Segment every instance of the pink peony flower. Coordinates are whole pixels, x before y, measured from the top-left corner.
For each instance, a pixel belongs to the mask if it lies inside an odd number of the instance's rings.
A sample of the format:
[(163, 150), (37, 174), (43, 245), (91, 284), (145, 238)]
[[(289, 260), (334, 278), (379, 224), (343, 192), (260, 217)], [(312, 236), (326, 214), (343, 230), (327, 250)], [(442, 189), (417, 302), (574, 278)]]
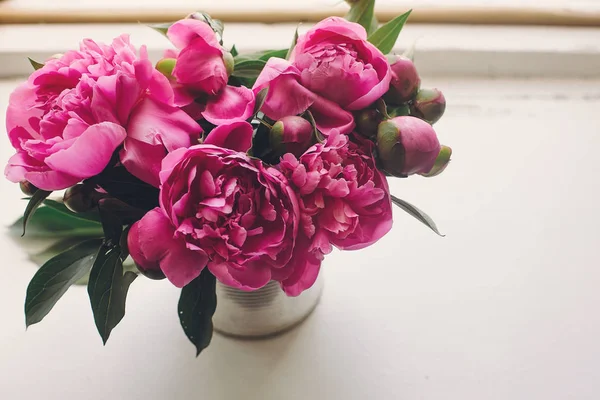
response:
[(319, 130), (326, 135), (332, 130), (336, 130), (342, 133), (350, 133), (354, 126), (354, 121), (351, 113), (342, 109), (339, 105), (307, 89), (301, 82), (301, 73), (296, 67), (285, 60), (276, 58), (270, 58), (258, 77), (253, 87), (255, 94), (264, 88), (268, 87), (268, 93), (261, 110), (266, 116), (276, 121), (289, 116), (296, 116), (308, 110), (312, 113)]
[(158, 166), (168, 151), (190, 145), (191, 139), (201, 132), (200, 126), (184, 112), (173, 105), (173, 93), (166, 79), (153, 69), (144, 47), (139, 55), (124, 34), (108, 46), (85, 40), (78, 51), (71, 51), (56, 59), (51, 59), (13, 92), (9, 101), (6, 124), (11, 144), (18, 151), (9, 161), (5, 171), (7, 178), (14, 182), (26, 180), (43, 190), (64, 189), (99, 173), (107, 166), (114, 152), (125, 141), (124, 149), (120, 153), (122, 162), (131, 173), (150, 183), (158, 185)]
[(330, 253), (333, 245), (344, 250), (360, 249), (371, 245), (382, 237), (392, 228), (392, 212), (388, 186), (385, 176), (377, 170), (372, 154), (373, 144), (356, 136), (351, 137), (359, 142), (350, 141), (350, 136), (334, 132), (327, 139), (326, 143), (316, 144), (299, 158), (289, 153), (283, 156), (279, 168), (287, 177), (292, 187), (297, 193), (300, 212), (300, 225), (294, 258), (294, 273), (287, 280), (282, 282), (284, 290), (290, 295), (296, 295), (313, 284), (319, 270), (320, 262), (326, 254)]
[(188, 111), (195, 117), (202, 117), (212, 124), (217, 125), (233, 120), (246, 120), (253, 114), (255, 102), (254, 94), (249, 88), (231, 86), (227, 85), (229, 75), (233, 67), (233, 60), (230, 53), (224, 50), (219, 43), (216, 34), (208, 24), (201, 20), (187, 18), (176, 22), (167, 30), (167, 36), (180, 51), (167, 51), (165, 56), (177, 58), (172, 72), (173, 82), (176, 95), (176, 103), (181, 106), (187, 106)]
[(388, 90), (391, 78), (391, 71), (386, 58), (376, 47), (367, 41), (367, 34), (364, 28), (360, 25), (338, 17), (330, 17), (320, 22), (299, 38), (290, 58), (291, 63), (300, 71), (300, 82), (308, 89), (338, 104), (346, 110), (358, 110), (367, 107), (385, 94)]
[(320, 143), (313, 146), (298, 159), (289, 153), (283, 156), (279, 167), (298, 194), (301, 217), (301, 232), (312, 239), (312, 248), (319, 248), (325, 255), (331, 250), (330, 243), (343, 250), (353, 250), (366, 247), (377, 241), (391, 229), (392, 223), (391, 204), (387, 182), (385, 176), (377, 170), (372, 154), (373, 146), (371, 142), (352, 135), (352, 141), (349, 136), (335, 133), (328, 137), (326, 143)]
[[(289, 277), (294, 271), (287, 265), (291, 258), (298, 227), (298, 207), (295, 195), (280, 172), (240, 152), (245, 150), (245, 144), (239, 148), (228, 149), (208, 144), (203, 144), (173, 151), (164, 160), (161, 174), (160, 207), (153, 210), (132, 226), (128, 238), (129, 251), (141, 270), (161, 270), (174, 285), (182, 287), (199, 275), (205, 266), (223, 283), (244, 290), (253, 290), (262, 287), (272, 279), (281, 281)], [(241, 137), (243, 128), (232, 128)], [(208, 136), (207, 142), (214, 135), (219, 133), (214, 131)], [(248, 138), (238, 140), (247, 143)]]

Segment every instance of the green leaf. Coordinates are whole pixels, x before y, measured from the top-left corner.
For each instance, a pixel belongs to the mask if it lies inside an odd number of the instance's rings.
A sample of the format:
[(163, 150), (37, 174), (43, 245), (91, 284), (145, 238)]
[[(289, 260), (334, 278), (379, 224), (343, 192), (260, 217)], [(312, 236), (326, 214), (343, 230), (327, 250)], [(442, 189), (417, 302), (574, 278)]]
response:
[(250, 53), (239, 54), (233, 57), (236, 64), (244, 61), (253, 60), (257, 60), (268, 61), (271, 57), (282, 58), (286, 56), (288, 49), (282, 49), (278, 50), (268, 50)]
[(216, 281), (214, 276), (209, 272), (208, 268), (204, 268), (201, 274), (182, 289), (178, 305), (178, 311), (181, 324), (184, 331), (188, 338), (196, 346), (196, 357), (209, 345), (212, 337), (213, 331), (212, 317), (216, 309), (217, 300), (216, 295)]
[(93, 264), (99, 247), (102, 243), (102, 239), (94, 239), (79, 243), (49, 260), (38, 270), (28, 285), (25, 306), (26, 326), (40, 322), (50, 311), (70, 286), (76, 282), (88, 272)]
[(42, 203), (52, 192), (50, 191), (37, 190), (33, 195), (29, 201), (26, 207), (23, 218), (23, 230), (22, 235), (24, 237), (28, 221)]
[[(69, 214), (63, 213), (51, 207), (42, 206), (30, 217), (27, 227), (27, 236), (24, 240), (28, 238), (50, 238), (73, 237), (101, 237), (103, 233), (100, 223), (91, 220), (81, 219)], [(11, 230), (15, 236), (21, 235), (24, 217), (20, 217), (11, 227)]]
[(40, 63), (28, 57), (28, 59), (33, 68), (37, 71), (38, 70), (45, 66), (44, 65), (43, 63)]
[(28, 259), (38, 266), (41, 266), (52, 258), (64, 252), (70, 248), (84, 241), (94, 239), (102, 239), (100, 235), (87, 237), (83, 236), (71, 236), (58, 239), (60, 240), (53, 241), (44, 246), (40, 249), (36, 249), (28, 250), (25, 246), (24, 249), (28, 254)]
[(265, 101), (268, 93), (268, 87), (265, 87), (259, 91), (255, 97), (255, 105), (253, 113), (255, 115), (259, 112)]
[(351, 5), (351, 7), (348, 13), (345, 17), (346, 20), (357, 23), (364, 27), (368, 31), (370, 30), (373, 22), (374, 16), (374, 10), (375, 0), (359, 0)]
[(125, 314), (125, 303), (128, 290), (130, 285), (137, 276), (134, 272), (127, 271), (124, 275), (123, 270), (123, 261), (120, 246), (109, 246), (104, 244), (99, 251), (91, 271), (88, 284), (88, 292), (95, 321), (96, 326), (104, 344), (106, 344), (111, 332), (116, 325), (121, 321)]
[(421, 222), (432, 230), (441, 237), (445, 236), (440, 233), (434, 221), (424, 212), (415, 206), (392, 195), (390, 195), (392, 202), (406, 212)]
[(286, 61), (287, 60), (290, 58), (293, 51), (297, 43), (298, 37), (298, 27), (297, 27), (290, 46), (285, 56)]
[(86, 212), (80, 213), (76, 213), (72, 211), (65, 206), (63, 202), (51, 199), (47, 199), (42, 203), (46, 206), (51, 208), (61, 213), (69, 216), (75, 218), (93, 222), (100, 223), (100, 216), (97, 210)]
[(235, 45), (233, 45), (230, 51), (231, 55), (234, 57), (238, 56), (239, 54), (239, 53)]
[(236, 62), (232, 75), (236, 77), (243, 78), (256, 78), (260, 73), (266, 64), (263, 60), (256, 59), (254, 60), (243, 60), (239, 62)]
[(371, 23), (367, 29), (367, 34), (370, 35), (376, 31), (379, 27), (379, 22), (375, 15), (374, 14)]
[(266, 52), (261, 56), (259, 58), (260, 60), (267, 61), (271, 58), (285, 58), (288, 52), (288, 49), (283, 49), (281, 50), (271, 50)]
[(169, 27), (173, 24), (171, 23), (160, 23), (162, 24), (157, 24), (149, 25), (149, 27), (160, 33), (165, 36), (167, 36), (167, 34)]
[(385, 24), (368, 37), (368, 41), (374, 45), (384, 54), (391, 52), (398, 38), (398, 37), (412, 10), (411, 10), (397, 17)]

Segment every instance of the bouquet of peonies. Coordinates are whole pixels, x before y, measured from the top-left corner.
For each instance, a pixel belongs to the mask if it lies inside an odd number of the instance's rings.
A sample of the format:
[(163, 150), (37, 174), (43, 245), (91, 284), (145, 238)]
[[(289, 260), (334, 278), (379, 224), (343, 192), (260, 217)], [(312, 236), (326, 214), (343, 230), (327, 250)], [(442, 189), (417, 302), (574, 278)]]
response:
[[(440, 144), (431, 125), (442, 116), (446, 103), (440, 91), (420, 89), (420, 78), (410, 57), (390, 54), (409, 12), (379, 27), (373, 13), (373, 0), (352, 2), (347, 18), (327, 17), (302, 35), (296, 33), (290, 48), (239, 55), (235, 47), (223, 47), (223, 24), (200, 12), (172, 24), (156, 26), (174, 45), (154, 66), (144, 46), (137, 51), (124, 34), (107, 45), (84, 39), (80, 49), (53, 57), (43, 64), (31, 61), (36, 71), (12, 93), (7, 113), (7, 131), (16, 153), (9, 161), (4, 174), (30, 197), (20, 225), (37, 234), (62, 238), (28, 285), (25, 309), (27, 326), (41, 321), (70, 286), (86, 278), (95, 322), (104, 343), (124, 315), (127, 290), (139, 273), (151, 279), (165, 279), (182, 289), (178, 312), (185, 332), (199, 352), (209, 344), (216, 302), (215, 281), (246, 291), (259, 289), (274, 279), (289, 296), (297, 296), (314, 283), (324, 257), (335, 248), (354, 251), (373, 244), (392, 228), (392, 202), (437, 231), (434, 223), (421, 210), (389, 194), (386, 176), (438, 175), (449, 162), (451, 149)], [(66, 189), (61, 200), (50, 200), (51, 192)]]

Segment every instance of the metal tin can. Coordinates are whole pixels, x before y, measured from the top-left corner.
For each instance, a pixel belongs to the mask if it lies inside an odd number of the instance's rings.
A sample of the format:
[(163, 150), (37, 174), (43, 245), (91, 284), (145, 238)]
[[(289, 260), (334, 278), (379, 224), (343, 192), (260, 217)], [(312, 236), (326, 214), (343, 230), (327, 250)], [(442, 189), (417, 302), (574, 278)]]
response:
[(282, 290), (278, 282), (272, 281), (262, 288), (252, 292), (242, 291), (222, 284), (217, 281), (216, 291), (217, 295), (217, 308), (213, 318), (214, 330), (225, 335), (243, 338), (257, 338), (273, 336), (286, 331), (301, 323), (315, 308), (321, 296), (323, 285), (321, 274), (317, 279), (313, 286), (296, 297), (288, 297)]

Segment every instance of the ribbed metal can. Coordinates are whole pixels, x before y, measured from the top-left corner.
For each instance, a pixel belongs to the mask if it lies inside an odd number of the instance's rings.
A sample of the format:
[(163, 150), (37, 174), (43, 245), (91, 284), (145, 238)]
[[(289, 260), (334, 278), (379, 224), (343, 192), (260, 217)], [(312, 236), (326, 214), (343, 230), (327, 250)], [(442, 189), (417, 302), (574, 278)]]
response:
[(272, 281), (262, 288), (253, 292), (242, 291), (222, 284), (217, 281), (216, 291), (217, 295), (217, 308), (213, 318), (213, 326), (216, 331), (225, 335), (243, 338), (257, 338), (273, 336), (285, 332), (303, 321), (316, 307), (320, 299), (323, 287), (323, 281), (320, 275), (313, 286), (296, 297), (288, 297), (282, 290), (278, 282)]

